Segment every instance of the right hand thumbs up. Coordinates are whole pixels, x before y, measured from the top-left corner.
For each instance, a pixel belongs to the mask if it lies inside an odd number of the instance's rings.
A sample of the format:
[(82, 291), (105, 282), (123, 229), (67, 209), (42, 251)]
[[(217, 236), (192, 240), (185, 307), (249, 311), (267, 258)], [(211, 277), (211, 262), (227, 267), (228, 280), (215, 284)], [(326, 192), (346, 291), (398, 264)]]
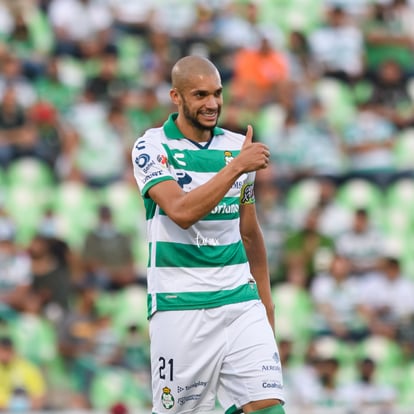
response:
[(245, 138), (243, 145), (243, 147), (244, 147), (251, 144), (252, 143), (253, 135), (253, 129), (251, 125), (250, 124), (247, 126), (247, 130)]

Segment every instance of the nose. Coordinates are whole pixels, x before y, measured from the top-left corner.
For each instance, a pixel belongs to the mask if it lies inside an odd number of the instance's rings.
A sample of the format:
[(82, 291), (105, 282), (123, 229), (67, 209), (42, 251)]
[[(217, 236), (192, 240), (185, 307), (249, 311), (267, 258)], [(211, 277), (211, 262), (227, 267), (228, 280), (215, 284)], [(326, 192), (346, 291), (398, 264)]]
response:
[(219, 99), (213, 95), (210, 95), (206, 98), (205, 105), (207, 108), (211, 108), (216, 109), (219, 105)]

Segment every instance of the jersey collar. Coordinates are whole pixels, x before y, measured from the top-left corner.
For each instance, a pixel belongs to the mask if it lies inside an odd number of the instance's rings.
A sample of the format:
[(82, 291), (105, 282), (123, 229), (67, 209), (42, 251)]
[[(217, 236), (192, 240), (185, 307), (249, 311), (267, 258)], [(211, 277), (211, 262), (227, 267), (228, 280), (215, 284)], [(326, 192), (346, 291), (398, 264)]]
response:
[[(165, 122), (163, 126), (163, 129), (165, 134), (168, 139), (184, 139), (186, 138), (181, 132), (176, 125), (174, 121), (175, 121), (178, 115), (178, 113), (172, 113)], [(218, 127), (213, 128), (213, 136), (222, 135), (224, 134), (224, 130)]]

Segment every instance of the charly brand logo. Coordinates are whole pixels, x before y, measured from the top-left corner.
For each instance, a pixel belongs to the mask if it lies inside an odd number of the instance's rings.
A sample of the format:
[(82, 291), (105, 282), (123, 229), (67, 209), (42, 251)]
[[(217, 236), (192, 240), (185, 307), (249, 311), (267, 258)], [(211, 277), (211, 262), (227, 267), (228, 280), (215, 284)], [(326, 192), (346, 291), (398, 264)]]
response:
[(178, 165), (185, 166), (187, 165), (185, 161), (184, 160), (185, 155), (182, 153), (175, 153), (173, 156), (175, 160)]
[(180, 186), (180, 187), (184, 189), (184, 186), (189, 184), (193, 181), (192, 180), (191, 176), (184, 171), (177, 171), (176, 173), (177, 177), (177, 181)]
[(164, 408), (169, 409), (170, 409), (174, 406), (175, 402), (175, 400), (172, 394), (171, 393), (171, 389), (167, 387), (163, 387), (163, 392), (161, 396), (161, 400), (164, 407)]

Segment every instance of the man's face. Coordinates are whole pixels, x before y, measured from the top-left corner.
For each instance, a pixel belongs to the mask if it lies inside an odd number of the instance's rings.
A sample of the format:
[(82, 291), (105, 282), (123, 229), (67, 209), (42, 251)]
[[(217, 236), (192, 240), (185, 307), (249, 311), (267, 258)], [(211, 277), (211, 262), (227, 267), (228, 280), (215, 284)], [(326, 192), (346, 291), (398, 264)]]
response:
[(9, 364), (10, 362), (13, 358), (14, 353), (12, 347), (6, 346), (0, 346), (0, 364)]
[(193, 78), (195, 79), (186, 87), (182, 93), (176, 92), (179, 96), (179, 107), (186, 120), (194, 127), (201, 130), (211, 130), (216, 126), (220, 115), (223, 102), (222, 93), (222, 86), (219, 78), (215, 76), (201, 76)]

